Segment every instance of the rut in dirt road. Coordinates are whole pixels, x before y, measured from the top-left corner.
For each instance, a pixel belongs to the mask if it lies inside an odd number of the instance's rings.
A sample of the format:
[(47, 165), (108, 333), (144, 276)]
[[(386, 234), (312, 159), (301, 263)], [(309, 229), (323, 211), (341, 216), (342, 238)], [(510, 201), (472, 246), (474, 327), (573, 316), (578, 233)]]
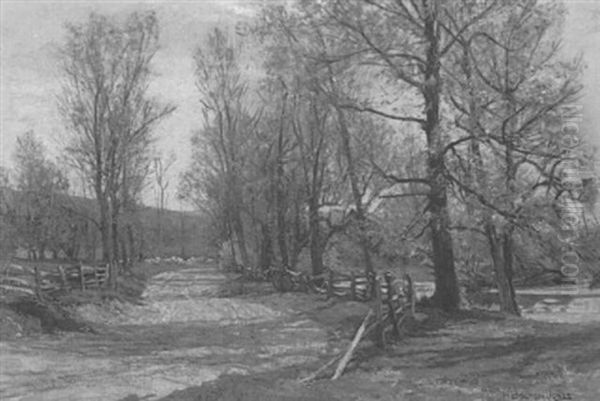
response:
[(246, 373), (263, 371), (316, 360), (327, 349), (327, 334), (312, 321), (295, 314), (277, 310), (247, 299), (215, 297), (226, 277), (214, 267), (187, 268), (157, 275), (152, 279), (143, 295), (143, 305), (113, 304), (112, 311), (89, 306), (81, 308), (80, 314), (100, 329), (97, 335), (74, 333), (5, 342), (0, 342), (1, 367), (0, 374), (0, 397), (3, 401), (16, 400), (34, 400), (57, 401), (72, 400), (107, 401), (118, 400), (132, 394), (151, 400), (159, 398), (173, 391), (214, 379), (224, 373)]

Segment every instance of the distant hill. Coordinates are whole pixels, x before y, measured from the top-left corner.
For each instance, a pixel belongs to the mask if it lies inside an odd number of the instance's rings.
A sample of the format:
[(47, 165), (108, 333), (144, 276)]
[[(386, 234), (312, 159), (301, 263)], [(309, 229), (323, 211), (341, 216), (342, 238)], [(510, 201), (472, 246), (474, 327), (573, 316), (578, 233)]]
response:
[[(185, 257), (206, 255), (211, 252), (211, 235), (206, 217), (199, 213), (188, 211), (160, 210), (154, 207), (139, 205), (131, 212), (123, 212), (122, 227), (130, 225), (134, 240), (136, 256), (147, 257), (164, 256), (178, 256)], [(50, 254), (64, 254), (64, 248), (69, 246), (68, 242), (75, 246), (77, 257), (83, 259), (91, 259), (94, 254), (97, 259), (101, 251), (100, 236), (96, 224), (98, 217), (96, 201), (92, 199), (69, 195), (57, 195), (56, 200), (57, 211), (64, 215), (68, 232), (61, 232), (62, 239), (56, 242), (55, 246), (62, 249), (49, 249)], [(0, 236), (1, 248), (6, 249), (26, 248), (24, 241), (15, 234), (20, 220), (26, 212), (20, 203), (20, 193), (6, 187), (0, 189), (0, 217), (4, 235)]]

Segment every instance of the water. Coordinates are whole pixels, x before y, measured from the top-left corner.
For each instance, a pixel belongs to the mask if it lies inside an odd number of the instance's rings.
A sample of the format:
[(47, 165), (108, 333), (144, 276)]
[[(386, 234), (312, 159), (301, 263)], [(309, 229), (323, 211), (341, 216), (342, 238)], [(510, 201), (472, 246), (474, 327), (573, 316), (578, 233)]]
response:
[[(547, 287), (516, 289), (517, 300), (524, 318), (541, 321), (561, 323), (587, 323), (600, 322), (600, 289), (590, 289), (586, 286), (571, 285), (567, 286)], [(435, 289), (435, 284), (431, 282), (417, 282), (414, 287), (418, 299), (431, 296)], [(499, 310), (499, 304), (493, 304), (490, 309)], [(497, 290), (491, 290), (490, 293), (497, 293)]]

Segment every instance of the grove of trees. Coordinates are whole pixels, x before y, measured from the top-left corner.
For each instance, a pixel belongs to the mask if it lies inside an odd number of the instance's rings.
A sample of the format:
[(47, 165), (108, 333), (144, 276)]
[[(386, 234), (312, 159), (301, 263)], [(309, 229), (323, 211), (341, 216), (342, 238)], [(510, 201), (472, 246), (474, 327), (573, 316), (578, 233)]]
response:
[[(300, 252), (307, 247), (314, 275), (324, 271), (323, 256), (330, 238), (344, 232), (360, 250), (360, 264), (367, 272), (375, 269), (374, 257), (387, 256), (389, 261), (407, 260), (421, 253), (433, 269), (436, 288), (433, 303), (449, 311), (460, 307), (459, 281), (465, 276), (481, 274), (484, 269), (471, 269), (470, 262), (491, 268), (487, 272), (499, 291), (502, 311), (519, 315), (513, 283), (516, 272), (523, 276), (541, 267), (531, 262), (540, 254), (546, 257), (542, 270), (558, 270), (566, 263), (557, 252), (553, 256), (549, 248), (560, 246), (560, 231), (565, 229), (564, 200), (581, 205), (570, 227), (587, 239), (598, 235), (597, 226), (579, 224), (592, 218), (586, 205), (594, 201), (581, 196), (596, 184), (588, 177), (579, 176), (575, 186), (564, 177), (575, 159), (580, 166), (590, 161), (591, 152), (567, 152), (564, 139), (567, 134), (582, 146), (584, 136), (577, 130), (565, 131), (564, 123), (576, 119), (582, 60), (565, 60), (560, 51), (564, 4), (531, 0), (393, 1), (358, 0), (317, 2), (300, 0), (290, 5), (267, 5), (250, 24), (249, 35), (230, 35), (217, 28), (195, 53), (197, 85), (204, 124), (193, 136), (193, 160), (181, 186), (182, 195), (212, 215), (216, 233), (227, 242), (243, 265), (267, 266), (276, 263), (296, 268)], [(580, 242), (564, 250), (574, 252), (583, 269), (599, 257), (585, 253)], [(337, 219), (332, 210), (342, 211)]]
[[(600, 255), (589, 245), (600, 238), (600, 226), (594, 214), (597, 183), (587, 167), (595, 156), (579, 130), (582, 59), (567, 60), (559, 50), (566, 7), (559, 1), (517, 0), (343, 0), (299, 1), (267, 4), (235, 32), (214, 28), (189, 58), (194, 64), (198, 100), (197, 109), (204, 122), (191, 135), (192, 160), (179, 181), (178, 195), (204, 215), (207, 232), (217, 247), (224, 243), (236, 263), (266, 269), (273, 265), (299, 269), (306, 259), (313, 275), (325, 273), (331, 249), (353, 255), (356, 264), (369, 273), (390, 265), (419, 265), (432, 268), (435, 285), (434, 304), (450, 312), (460, 307), (462, 287), (481, 282), (497, 286), (503, 312), (519, 314), (514, 285), (552, 271), (561, 277), (592, 277)], [(154, 130), (176, 107), (149, 96), (153, 59), (159, 48), (159, 24), (155, 12), (133, 13), (124, 19), (92, 14), (85, 23), (68, 26), (60, 54), (62, 88), (58, 104), (65, 126), (64, 168), (47, 158), (42, 145), (31, 132), (20, 137), (15, 155), (14, 189), (8, 192), (8, 173), (0, 170), (2, 246), (12, 238), (32, 252), (43, 255), (46, 249), (60, 249), (74, 259), (82, 253), (76, 238), (85, 237), (94, 259), (97, 235), (103, 261), (111, 263), (113, 280), (121, 267), (127, 268), (150, 241), (141, 203), (144, 189), (154, 182), (157, 206), (154, 230), (158, 242), (167, 241), (165, 202), (173, 158), (156, 157)], [(64, 169), (75, 170), (94, 196), (94, 207), (74, 207)], [(185, 231), (185, 218), (176, 223)]]

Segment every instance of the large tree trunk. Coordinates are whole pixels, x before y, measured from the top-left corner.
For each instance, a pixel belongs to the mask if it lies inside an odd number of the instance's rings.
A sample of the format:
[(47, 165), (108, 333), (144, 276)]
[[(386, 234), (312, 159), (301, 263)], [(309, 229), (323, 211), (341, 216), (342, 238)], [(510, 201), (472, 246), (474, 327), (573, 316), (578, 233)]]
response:
[(445, 310), (451, 311), (459, 308), (460, 299), (457, 278), (455, 268), (452, 238), (450, 232), (450, 218), (447, 199), (447, 182), (444, 176), (444, 149), (440, 127), (440, 95), (442, 90), (440, 72), (441, 65), (439, 44), (440, 30), (437, 19), (436, 5), (423, 0), (423, 4), (426, 12), (424, 32), (428, 47), (426, 57), (426, 67), (422, 89), (424, 100), (425, 119), (424, 130), (427, 138), (428, 154), (428, 179), (430, 187), (430, 192), (428, 198), (431, 217), (430, 225), (436, 290), (433, 298), (436, 305)]
[(512, 282), (513, 268), (512, 235), (508, 232), (497, 229), (490, 220), (486, 224), (486, 232), (489, 243), (498, 291), (501, 311), (514, 315), (520, 316), (519, 308), (516, 302), (514, 286)]
[(259, 268), (264, 271), (270, 267), (272, 263), (273, 253), (273, 247), (271, 235), (271, 231), (269, 228), (268, 224), (261, 224), (261, 237), (259, 258), (258, 265)]
[(352, 153), (350, 132), (347, 126), (344, 114), (340, 107), (336, 106), (337, 113), (340, 126), (340, 132), (343, 152), (347, 163), (348, 176), (350, 181), (352, 194), (355, 205), (357, 218), (359, 226), (359, 242), (362, 249), (365, 265), (365, 271), (368, 275), (374, 272), (374, 267), (372, 262), (369, 239), (366, 234), (365, 226), (366, 222), (366, 217), (362, 201), (362, 195), (360, 191), (354, 158)]
[[(499, 294), (501, 310), (509, 314), (520, 315), (519, 309), (515, 297), (515, 293), (512, 281), (513, 262), (512, 241), (512, 236), (509, 231), (502, 235), (498, 235), (490, 210), (484, 210), (483, 222), (490, 249), (490, 253), (495, 274), (495, 279)], [(471, 60), (468, 44), (463, 43), (463, 69), (468, 87), (469, 101), (469, 133), (476, 137), (480, 132), (477, 122), (479, 118), (479, 113), (477, 100), (473, 82)], [(469, 151), (473, 161), (468, 172), (468, 184), (477, 188), (482, 193), (487, 193), (489, 190), (488, 177), (481, 152), (479, 140), (472, 140), (469, 144)], [(469, 215), (474, 216), (474, 212), (471, 203), (467, 203)]]
[(284, 185), (284, 171), (283, 150), (284, 128), (284, 124), (285, 108), (287, 96), (287, 91), (282, 100), (281, 121), (278, 138), (278, 148), (276, 172), (276, 215), (278, 235), (278, 245), (283, 265), (289, 266), (289, 255), (287, 243), (286, 210), (286, 195)]
[(239, 212), (236, 206), (236, 210), (234, 210), (233, 221), (233, 231), (236, 243), (237, 243), (241, 259), (242, 264), (245, 268), (250, 266), (249, 254), (248, 254), (244, 228), (242, 219)]

